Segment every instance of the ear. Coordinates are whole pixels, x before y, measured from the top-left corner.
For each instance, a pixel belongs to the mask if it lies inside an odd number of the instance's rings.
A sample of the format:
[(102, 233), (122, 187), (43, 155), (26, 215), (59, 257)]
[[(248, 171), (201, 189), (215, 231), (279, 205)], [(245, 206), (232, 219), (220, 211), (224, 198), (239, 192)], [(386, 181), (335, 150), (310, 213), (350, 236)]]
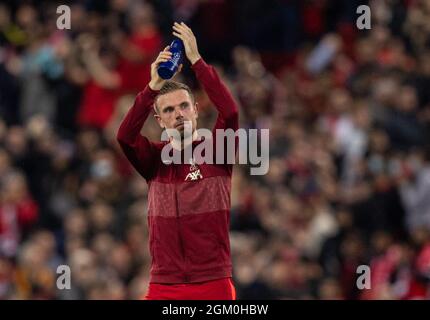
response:
[(196, 101), (194, 107), (195, 108), (196, 120), (198, 117), (198, 104)]
[(157, 121), (160, 127), (163, 129), (165, 128), (165, 126), (161, 118), (158, 114), (154, 114), (154, 117)]

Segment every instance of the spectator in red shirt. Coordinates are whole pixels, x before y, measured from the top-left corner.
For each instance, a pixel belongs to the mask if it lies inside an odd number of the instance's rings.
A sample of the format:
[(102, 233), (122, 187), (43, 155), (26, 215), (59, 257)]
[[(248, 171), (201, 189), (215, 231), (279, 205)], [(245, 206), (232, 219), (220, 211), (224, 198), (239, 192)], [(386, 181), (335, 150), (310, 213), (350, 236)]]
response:
[(0, 255), (15, 256), (17, 250), (22, 236), (23, 232), (27, 231), (29, 227), (35, 223), (38, 217), (38, 207), (32, 198), (28, 191), (26, 181), (24, 176), (18, 173), (10, 173), (5, 177), (3, 179), (1, 188), (0, 199)]
[(83, 95), (77, 117), (78, 123), (82, 126), (87, 126), (102, 129), (107, 125), (114, 111), (114, 107), (119, 95), (119, 91), (122, 82), (121, 77), (116, 64), (117, 60), (116, 54), (113, 50), (109, 49), (101, 55), (100, 52), (100, 44), (93, 36), (84, 34), (78, 40), (78, 45), (82, 52), (82, 60), (84, 64), (84, 68), (87, 73), (84, 86)]
[(161, 48), (162, 42), (162, 38), (154, 19), (154, 15), (153, 8), (148, 4), (137, 4), (132, 8), (131, 17), (131, 34), (124, 42), (120, 51), (119, 71), (123, 80), (122, 89), (126, 92), (130, 92), (135, 93), (140, 91), (143, 84), (148, 83), (150, 79), (150, 74), (151, 64), (157, 55)]

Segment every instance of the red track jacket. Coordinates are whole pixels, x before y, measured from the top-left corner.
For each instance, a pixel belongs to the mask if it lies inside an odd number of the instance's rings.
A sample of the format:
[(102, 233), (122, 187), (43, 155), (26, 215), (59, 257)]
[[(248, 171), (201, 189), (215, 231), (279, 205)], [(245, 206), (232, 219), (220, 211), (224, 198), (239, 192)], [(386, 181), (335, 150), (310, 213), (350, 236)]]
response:
[[(124, 153), (135, 168), (148, 181), (148, 210), (149, 242), (152, 259), (150, 282), (155, 283), (187, 283), (208, 281), (232, 276), (229, 236), (231, 179), (232, 164), (202, 164), (198, 166), (201, 176), (194, 180), (186, 178), (193, 170), (190, 164), (163, 164), (160, 152), (167, 142), (153, 143), (140, 134), (141, 128), (152, 110), (154, 99), (158, 93), (147, 87), (138, 95), (134, 104), (122, 122), (117, 135), (118, 140)], [(218, 116), (214, 129), (238, 129), (238, 109), (232, 96), (220, 79), (214, 68), (201, 59), (192, 66), (198, 80), (217, 109)], [(195, 140), (193, 147), (200, 142)]]

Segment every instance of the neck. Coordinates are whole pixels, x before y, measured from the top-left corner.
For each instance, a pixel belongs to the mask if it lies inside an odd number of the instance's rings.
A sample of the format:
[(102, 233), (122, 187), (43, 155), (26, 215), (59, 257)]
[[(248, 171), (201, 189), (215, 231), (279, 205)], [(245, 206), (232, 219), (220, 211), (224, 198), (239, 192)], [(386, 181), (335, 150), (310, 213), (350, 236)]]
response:
[(191, 144), (193, 143), (191, 142), (198, 140), (199, 137), (197, 133), (197, 130), (194, 130), (192, 136), (187, 138), (181, 138), (180, 140), (176, 139), (173, 138), (175, 137), (170, 137), (170, 143), (174, 149), (178, 150), (182, 150)]

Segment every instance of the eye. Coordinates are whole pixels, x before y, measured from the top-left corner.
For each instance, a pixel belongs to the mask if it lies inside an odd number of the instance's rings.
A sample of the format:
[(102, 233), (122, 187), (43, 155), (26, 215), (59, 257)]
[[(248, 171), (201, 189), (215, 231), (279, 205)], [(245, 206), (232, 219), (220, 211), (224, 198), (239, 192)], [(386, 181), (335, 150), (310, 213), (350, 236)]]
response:
[(189, 107), (189, 103), (188, 102), (184, 102), (186, 103), (183, 103), (179, 106), (181, 106), (181, 109), (185, 109)]
[(165, 113), (169, 113), (173, 112), (174, 108), (172, 107), (167, 107), (162, 111)]

